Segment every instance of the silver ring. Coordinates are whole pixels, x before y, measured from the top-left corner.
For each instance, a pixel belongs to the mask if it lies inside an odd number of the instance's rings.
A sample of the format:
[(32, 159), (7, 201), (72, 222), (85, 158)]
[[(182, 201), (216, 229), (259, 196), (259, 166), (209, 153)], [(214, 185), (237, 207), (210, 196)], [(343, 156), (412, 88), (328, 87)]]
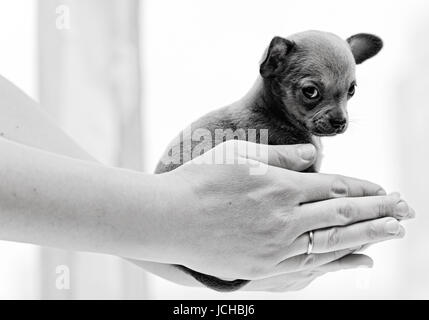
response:
[(315, 232), (311, 231), (309, 233), (309, 242), (308, 244), (307, 255), (313, 254), (312, 253), (314, 245), (314, 233)]

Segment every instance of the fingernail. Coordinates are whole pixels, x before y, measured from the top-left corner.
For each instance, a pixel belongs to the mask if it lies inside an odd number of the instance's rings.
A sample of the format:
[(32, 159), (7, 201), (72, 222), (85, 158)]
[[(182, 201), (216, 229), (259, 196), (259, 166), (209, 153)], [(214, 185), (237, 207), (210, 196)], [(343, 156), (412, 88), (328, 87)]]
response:
[(303, 145), (298, 148), (298, 153), (301, 158), (306, 161), (309, 161), (314, 159), (316, 151), (314, 146), (311, 144), (305, 144), (307, 145)]
[(382, 187), (377, 193), (376, 195), (380, 196), (384, 196), (388, 194), (386, 192)]
[(360, 265), (359, 268), (369, 269), (373, 267), (370, 265)]
[(400, 225), (398, 221), (396, 220), (390, 220), (386, 222), (385, 229), (388, 234), (396, 235), (399, 233), (400, 229)]
[(395, 213), (399, 216), (403, 218), (407, 216), (408, 216), (409, 212), (409, 208), (408, 204), (404, 201), (400, 201), (396, 206), (395, 211)]
[(410, 208), (408, 217), (411, 219), (417, 218), (416, 217), (416, 213), (414, 209)]

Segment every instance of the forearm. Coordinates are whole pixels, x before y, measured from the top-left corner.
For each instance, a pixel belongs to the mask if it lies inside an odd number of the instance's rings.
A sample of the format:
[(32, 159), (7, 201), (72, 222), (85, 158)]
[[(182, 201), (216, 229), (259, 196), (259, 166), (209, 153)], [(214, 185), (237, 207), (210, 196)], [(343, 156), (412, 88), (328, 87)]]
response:
[(162, 201), (153, 201), (160, 196), (159, 192), (163, 189), (157, 176), (110, 168), (45, 152), (8, 141), (0, 138), (0, 238), (4, 240), (24, 242), (67, 249), (105, 253), (127, 257), (152, 260), (157, 258), (157, 253), (162, 245), (162, 218), (164, 213), (160, 205)]
[[(3, 101), (0, 105), (0, 128), (5, 137), (9, 139), (26, 145), (74, 158), (93, 162), (97, 164), (97, 161), (61, 130), (41, 109), (36, 102), (31, 99), (12, 84), (0, 76), (0, 91)], [(166, 264), (133, 260), (129, 261), (161, 277), (174, 282), (186, 285), (199, 286), (200, 284), (192, 278), (173, 266)], [(4, 233), (5, 227), (0, 226), (1, 237), (3, 238), (7, 235)], [(11, 231), (7, 230), (8, 237), (11, 238)], [(66, 244), (70, 247), (72, 243), (70, 242)], [(54, 246), (58, 246), (55, 240)], [(4, 217), (1, 212), (0, 217)], [(13, 238), (17, 239), (16, 234)]]

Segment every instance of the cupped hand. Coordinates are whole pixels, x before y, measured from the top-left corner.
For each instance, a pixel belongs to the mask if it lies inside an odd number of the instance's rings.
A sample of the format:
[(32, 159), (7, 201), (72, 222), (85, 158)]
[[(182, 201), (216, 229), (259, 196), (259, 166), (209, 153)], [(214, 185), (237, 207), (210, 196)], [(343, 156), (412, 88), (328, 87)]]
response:
[(359, 254), (351, 254), (342, 258), (324, 265), (312, 269), (290, 273), (280, 275), (258, 280), (252, 281), (241, 289), (242, 291), (259, 292), (258, 291), (279, 293), (302, 290), (310, 285), (311, 283), (325, 274), (347, 270), (362, 268), (372, 268), (373, 262), (371, 258), (365, 255)]
[[(315, 269), (350, 254), (350, 247), (354, 250), (373, 243), (404, 237), (405, 231), (398, 220), (414, 217), (414, 212), (397, 194), (389, 195), (378, 185), (367, 181), (336, 175), (312, 173), (301, 173), (285, 169), (302, 170), (311, 165), (315, 158), (315, 149), (310, 146), (265, 146), (253, 153), (257, 145), (242, 141), (232, 141), (222, 144), (173, 171), (162, 175), (166, 187), (170, 190), (168, 207), (174, 206), (174, 212), (168, 212), (162, 217), (165, 230), (162, 240), (163, 248), (159, 254), (177, 264), (181, 264), (198, 271), (226, 279), (244, 279), (255, 280), (289, 273)], [(310, 231), (314, 231), (314, 247), (311, 255), (307, 255)], [(215, 159), (223, 161), (220, 165)]]

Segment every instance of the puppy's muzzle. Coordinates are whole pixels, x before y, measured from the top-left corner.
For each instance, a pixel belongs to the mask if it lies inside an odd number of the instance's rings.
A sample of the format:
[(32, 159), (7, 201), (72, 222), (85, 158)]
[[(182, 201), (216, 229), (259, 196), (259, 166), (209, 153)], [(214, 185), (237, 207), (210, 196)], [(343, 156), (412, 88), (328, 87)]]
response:
[(328, 117), (324, 116), (314, 120), (313, 125), (313, 134), (320, 136), (330, 136), (344, 133), (346, 131), (348, 122), (346, 118)]
[(343, 133), (345, 130), (347, 126), (347, 119), (343, 118), (331, 118), (330, 117), (329, 122), (331, 126), (336, 132), (337, 133)]

